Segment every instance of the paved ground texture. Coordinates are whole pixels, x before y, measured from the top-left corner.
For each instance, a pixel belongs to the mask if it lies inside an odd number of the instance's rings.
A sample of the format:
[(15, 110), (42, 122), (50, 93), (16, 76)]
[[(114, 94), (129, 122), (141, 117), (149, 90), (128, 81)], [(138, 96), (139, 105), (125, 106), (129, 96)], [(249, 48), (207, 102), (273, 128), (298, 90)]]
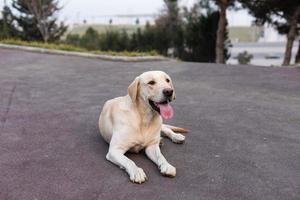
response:
[[(83, 58), (40, 54), (0, 49), (0, 200), (44, 200), (145, 199), (232, 200), (240, 199), (245, 200), (300, 200), (300, 69), (235, 66), (178, 62), (173, 61), (133, 63), (112, 62)], [(143, 185), (131, 184), (126, 173), (104, 159), (109, 146), (100, 137), (97, 125), (98, 115), (105, 100), (125, 94), (128, 85), (136, 75), (151, 69), (160, 69), (169, 73), (173, 78), (177, 92), (177, 101), (173, 104), (176, 110), (175, 117), (170, 123), (186, 127), (191, 130), (184, 145), (174, 144), (165, 139), (162, 151), (171, 164), (177, 167), (177, 175), (174, 179), (161, 176), (155, 165), (142, 154), (128, 154), (146, 173), (150, 179)]]

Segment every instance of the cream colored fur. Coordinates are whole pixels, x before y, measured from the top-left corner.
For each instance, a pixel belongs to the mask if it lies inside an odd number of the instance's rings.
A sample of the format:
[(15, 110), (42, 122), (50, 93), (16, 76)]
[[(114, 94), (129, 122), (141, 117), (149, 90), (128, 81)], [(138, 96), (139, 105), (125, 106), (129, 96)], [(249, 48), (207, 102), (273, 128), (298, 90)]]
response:
[[(158, 112), (154, 111), (149, 104), (149, 99), (156, 101), (160, 101), (164, 98), (162, 93), (163, 89), (170, 88), (174, 89), (171, 79), (167, 74), (161, 71), (150, 71), (144, 73), (137, 77), (135, 79), (128, 88), (128, 95), (112, 99), (106, 102), (100, 115), (99, 122), (99, 129), (105, 141), (109, 143), (109, 149), (106, 158), (113, 163), (126, 170), (131, 181), (137, 183), (141, 183), (147, 180), (147, 177), (144, 171), (140, 168), (131, 160), (124, 155), (127, 151), (138, 152), (144, 148), (147, 156), (156, 164), (163, 175), (174, 177), (176, 174), (176, 168), (169, 163), (161, 153), (159, 145), (162, 131), (163, 136), (169, 137), (174, 143), (182, 143), (186, 137), (173, 131), (182, 132), (186, 132), (186, 130), (181, 128), (162, 124), (162, 119)], [(155, 81), (154, 85), (149, 84), (150, 81)], [(174, 91), (172, 98), (175, 99), (175, 93)]]

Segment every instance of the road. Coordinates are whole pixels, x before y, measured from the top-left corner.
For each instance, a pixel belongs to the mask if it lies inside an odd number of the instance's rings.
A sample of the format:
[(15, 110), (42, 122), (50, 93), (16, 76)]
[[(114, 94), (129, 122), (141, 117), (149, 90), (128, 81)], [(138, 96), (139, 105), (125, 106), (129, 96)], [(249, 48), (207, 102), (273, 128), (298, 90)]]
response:
[[(285, 199), (294, 200), (300, 199), (300, 69), (239, 66), (191, 63), (173, 61), (155, 62), (112, 62), (84, 58), (42, 54), (0, 49), (0, 200), (74, 200), (115, 199), (230, 200), (281, 200)], [(142, 154), (127, 154), (130, 158), (143, 168), (149, 179), (145, 184), (140, 185), (131, 183), (126, 173), (104, 159), (109, 147), (100, 136), (97, 125), (99, 113), (104, 102), (108, 99), (126, 94), (127, 86), (141, 72), (156, 69), (163, 70), (170, 74), (175, 84), (177, 99), (173, 104), (175, 109), (175, 117), (169, 122), (190, 129), (185, 144), (177, 145), (165, 139), (162, 151), (165, 156), (177, 169), (177, 175), (174, 179), (161, 176), (156, 166)]]

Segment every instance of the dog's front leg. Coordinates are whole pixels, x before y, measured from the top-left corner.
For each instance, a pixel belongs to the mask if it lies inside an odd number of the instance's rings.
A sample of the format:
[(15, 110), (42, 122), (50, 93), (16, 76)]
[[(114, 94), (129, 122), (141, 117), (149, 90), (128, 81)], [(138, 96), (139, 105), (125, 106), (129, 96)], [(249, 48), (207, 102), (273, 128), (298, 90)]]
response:
[(159, 147), (159, 144), (149, 145), (145, 150), (146, 154), (154, 163), (156, 163), (159, 168), (161, 173), (164, 175), (168, 176), (173, 177), (176, 175), (176, 168), (169, 164), (165, 158), (162, 154)]
[(147, 179), (146, 175), (144, 172), (142, 168), (137, 167), (135, 163), (124, 155), (125, 152), (126, 151), (115, 148), (110, 148), (109, 151), (106, 156), (106, 159), (117, 165), (121, 168), (125, 169), (129, 176), (131, 181), (135, 183), (142, 183), (146, 181)]

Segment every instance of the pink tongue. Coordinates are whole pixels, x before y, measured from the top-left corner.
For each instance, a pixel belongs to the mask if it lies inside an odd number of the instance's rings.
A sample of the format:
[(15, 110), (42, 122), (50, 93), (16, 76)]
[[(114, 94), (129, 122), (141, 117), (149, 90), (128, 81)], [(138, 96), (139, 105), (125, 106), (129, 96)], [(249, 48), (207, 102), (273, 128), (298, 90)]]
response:
[(160, 113), (163, 118), (166, 119), (170, 119), (172, 118), (174, 114), (174, 110), (173, 109), (170, 105), (169, 103), (165, 104), (157, 104), (157, 105), (160, 109)]

